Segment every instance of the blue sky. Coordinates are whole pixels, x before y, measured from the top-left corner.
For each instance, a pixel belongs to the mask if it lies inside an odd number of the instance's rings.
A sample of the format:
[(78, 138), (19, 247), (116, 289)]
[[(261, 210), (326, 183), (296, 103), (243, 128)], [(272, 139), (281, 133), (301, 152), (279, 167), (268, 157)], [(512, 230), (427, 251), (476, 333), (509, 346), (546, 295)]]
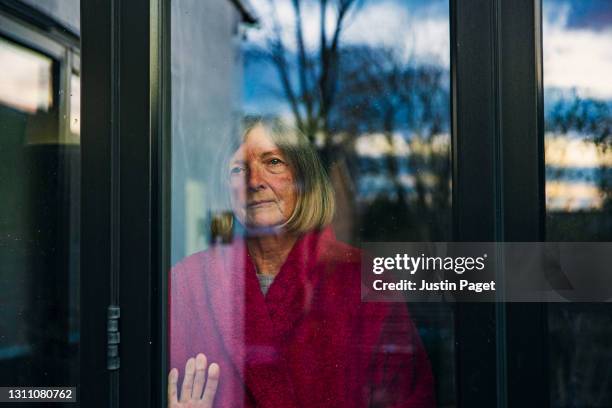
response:
[(612, 24), (612, 2), (609, 0), (543, 0), (543, 6), (548, 9), (561, 8), (567, 5), (571, 8), (571, 12), (568, 17), (567, 26), (570, 28), (587, 28), (592, 30), (596, 30), (604, 28), (609, 28)]

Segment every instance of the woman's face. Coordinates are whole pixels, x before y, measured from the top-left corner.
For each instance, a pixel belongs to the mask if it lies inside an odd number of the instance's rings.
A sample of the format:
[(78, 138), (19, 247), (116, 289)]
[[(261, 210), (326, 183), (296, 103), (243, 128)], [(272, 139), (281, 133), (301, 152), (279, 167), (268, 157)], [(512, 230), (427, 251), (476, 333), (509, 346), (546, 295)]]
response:
[(230, 181), (232, 205), (234, 213), (241, 222), (249, 228), (267, 228), (280, 225), (287, 221), (295, 209), (297, 198), (297, 191), (293, 172), (285, 156), (266, 133), (265, 129), (261, 126), (256, 126), (248, 132), (243, 143), (230, 159)]

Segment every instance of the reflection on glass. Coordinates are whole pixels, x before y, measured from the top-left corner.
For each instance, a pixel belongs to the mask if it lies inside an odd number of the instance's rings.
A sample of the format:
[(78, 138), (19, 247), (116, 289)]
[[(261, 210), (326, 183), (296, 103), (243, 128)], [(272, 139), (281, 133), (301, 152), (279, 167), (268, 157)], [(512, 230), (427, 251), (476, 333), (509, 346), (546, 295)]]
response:
[(2, 209), (0, 215), (0, 327), (0, 384), (20, 386), (78, 385), (79, 306), (80, 188), (80, 158), (79, 145), (61, 145), (59, 107), (61, 102), (59, 85), (61, 62), (50, 59), (43, 55), (0, 38), (0, 59), (3, 65), (0, 80), (0, 190)]
[[(612, 231), (609, 219), (612, 209), (612, 84), (609, 78), (612, 67), (609, 51), (612, 47), (612, 28), (611, 7), (607, 2), (545, 0), (544, 5), (544, 56), (546, 151), (546, 201), (551, 231), (558, 233), (558, 238), (587, 239), (602, 239)], [(573, 235), (578, 224), (587, 234)], [(566, 230), (558, 230), (565, 225)]]
[(52, 107), (53, 99), (51, 82), (52, 78), (52, 60), (41, 54), (7, 41), (0, 37), (0, 61), (2, 61), (2, 74), (0, 78), (0, 104), (32, 114), (38, 111), (46, 112)]
[(443, 240), (449, 236), (450, 185), (449, 168), (449, 57), (448, 10), (446, 1), (405, 3), (386, 1), (300, 2), (259, 0), (253, 3), (257, 14), (263, 16), (257, 29), (248, 29), (243, 47), (245, 62), (243, 109), (245, 113), (280, 117), (296, 125), (317, 148), (331, 175), (334, 186), (344, 199), (338, 203), (343, 218), (335, 221), (337, 235), (349, 243), (364, 240)]
[(71, 74), (70, 87), (70, 132), (76, 138), (77, 142), (80, 135), (80, 129), (81, 125), (80, 120), (80, 96), (81, 92), (80, 85), (80, 77), (74, 73)]
[[(327, 227), (337, 237), (325, 242), (335, 249), (341, 240), (357, 248), (362, 241), (449, 240), (451, 204), (449, 114), (449, 13), (447, 0), (398, 2), (394, 1), (312, 1), (268, 0), (206, 3), (190, 0), (172, 3), (172, 155), (172, 264), (214, 255), (223, 249), (237, 270), (258, 276), (265, 292), (265, 274), (256, 274), (234, 248), (245, 233), (250, 234), (249, 222), (293, 212), (279, 203), (253, 203), (257, 208), (249, 209), (249, 197), (242, 200), (245, 208), (238, 208), (216, 187), (225, 177), (221, 163), (239, 153), (252, 117), (296, 132), (316, 155), (334, 193), (334, 215)], [(453, 315), (444, 305), (410, 305), (410, 311), (425, 346), (436, 378), (436, 398), (441, 405), (455, 403)], [(319, 254), (315, 250), (303, 253), (303, 245), (318, 228), (302, 230), (289, 252), (317, 261)], [(249, 305), (234, 301), (228, 288), (225, 306), (238, 319), (248, 319)], [(202, 352), (216, 354), (214, 347), (208, 351), (187, 343), (179, 358), (171, 361), (183, 373), (186, 357)], [(242, 176), (258, 172), (238, 163), (235, 171)], [(322, 321), (308, 328), (312, 336), (327, 329)], [(329, 299), (330, 313), (343, 315), (334, 297)], [(319, 203), (313, 202), (300, 211), (312, 213)], [(399, 326), (412, 325), (412, 319), (398, 319)], [(304, 179), (295, 186), (300, 191), (308, 190)], [(175, 267), (176, 283), (180, 285), (181, 267)], [(279, 292), (273, 279), (269, 295)], [(320, 296), (314, 286), (306, 292)], [(242, 162), (249, 162), (249, 156), (243, 152)], [(347, 343), (342, 355), (354, 345)], [(249, 192), (248, 182), (240, 188)], [(190, 336), (179, 338), (185, 344)], [(178, 312), (173, 319), (182, 319)]]
[[(597, 0), (543, 0), (544, 77), (546, 192), (546, 235), (548, 241), (612, 241), (612, 82), (609, 74), (612, 70), (610, 51), (612, 47), (612, 2)], [(601, 407), (612, 405), (612, 360), (606, 340), (612, 336), (610, 321), (610, 307), (606, 304), (550, 304), (548, 324), (550, 335), (550, 393), (552, 406), (578, 406)]]
[[(313, 146), (301, 132), (293, 130), (278, 120), (257, 119), (246, 124), (243, 137), (220, 162), (221, 177), (219, 195), (225, 196), (231, 209), (225, 228), (235, 234), (230, 243), (214, 245), (211, 249), (187, 257), (174, 267), (171, 275), (170, 318), (170, 402), (177, 399), (178, 384), (182, 384), (183, 394), (189, 389), (192, 399), (216, 399), (218, 406), (367, 406), (435, 406), (432, 375), (427, 356), (404, 304), (361, 303), (360, 254), (358, 249), (337, 241), (330, 226), (335, 208), (333, 188)], [(205, 389), (193, 374), (193, 367), (206, 369), (212, 361)]]

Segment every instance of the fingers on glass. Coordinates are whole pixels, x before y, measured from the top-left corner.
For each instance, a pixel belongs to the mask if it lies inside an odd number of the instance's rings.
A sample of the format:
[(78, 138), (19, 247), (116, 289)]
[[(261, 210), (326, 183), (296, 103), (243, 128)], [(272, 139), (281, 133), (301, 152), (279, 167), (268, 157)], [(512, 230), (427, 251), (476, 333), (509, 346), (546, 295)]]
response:
[(201, 353), (196, 356), (195, 363), (195, 374), (191, 396), (192, 399), (201, 399), (204, 386), (206, 379), (207, 357)]
[(170, 372), (168, 378), (168, 400), (169, 404), (178, 404), (177, 380), (178, 382), (178, 370), (174, 367)]
[(195, 358), (189, 358), (185, 366), (185, 375), (182, 386), (180, 400), (181, 402), (185, 402), (191, 399), (194, 379), (195, 369)]
[(206, 387), (204, 391), (203, 400), (205, 407), (212, 407), (215, 395), (219, 381), (220, 373), (220, 368), (217, 363), (212, 363), (208, 369), (208, 378), (206, 383)]
[[(185, 366), (185, 374), (181, 388), (180, 399), (181, 403), (191, 400), (201, 400), (202, 406), (207, 408), (212, 406), (218, 385), (220, 374), (220, 368), (218, 364), (213, 363), (209, 366), (205, 355), (201, 353), (194, 358), (188, 359)], [(179, 370), (173, 367), (168, 376), (168, 402), (170, 406), (178, 403), (177, 387), (179, 374)]]

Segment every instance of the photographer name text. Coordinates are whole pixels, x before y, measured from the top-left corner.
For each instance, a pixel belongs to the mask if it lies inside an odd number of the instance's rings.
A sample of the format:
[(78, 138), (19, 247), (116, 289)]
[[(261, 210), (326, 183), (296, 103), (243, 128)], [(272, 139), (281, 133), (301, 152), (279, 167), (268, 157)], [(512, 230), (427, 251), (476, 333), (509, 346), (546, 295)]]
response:
[[(373, 257), (371, 270), (374, 275), (380, 275), (389, 271), (404, 273), (412, 277), (419, 272), (436, 272), (446, 273), (453, 272), (458, 275), (472, 271), (477, 272), (485, 269), (487, 257), (486, 253), (481, 256), (473, 257), (452, 257), (426, 256), (422, 254), (418, 256), (411, 256), (407, 254), (397, 254), (392, 257)], [(372, 282), (372, 288), (376, 291), (470, 291), (479, 293), (496, 290), (494, 281), (478, 282), (462, 279), (455, 281), (446, 279), (435, 281), (430, 277), (426, 279), (401, 279), (390, 282), (385, 279), (377, 279)]]
[(458, 291), (471, 291), (479, 293), (486, 291), (495, 291), (495, 281), (485, 282), (473, 282), (463, 279), (458, 282), (451, 282), (447, 280), (436, 282), (429, 282), (421, 279), (420, 284), (413, 281), (404, 279), (398, 282), (386, 282), (382, 280), (375, 280), (373, 283), (373, 289), (377, 291)]

